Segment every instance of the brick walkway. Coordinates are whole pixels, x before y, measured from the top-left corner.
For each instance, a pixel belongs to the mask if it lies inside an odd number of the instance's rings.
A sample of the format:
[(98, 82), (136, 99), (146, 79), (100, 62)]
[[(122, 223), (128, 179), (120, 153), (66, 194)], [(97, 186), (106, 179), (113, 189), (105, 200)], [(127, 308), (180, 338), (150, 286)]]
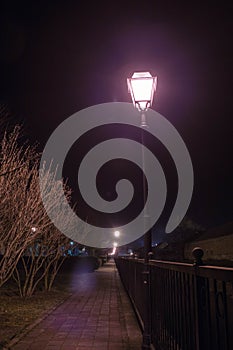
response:
[(74, 274), (74, 279), (72, 283), (72, 295), (63, 303), (38, 324), (30, 331), (17, 343), (9, 348), (15, 350), (87, 350), (91, 349), (96, 350), (137, 350), (141, 349), (142, 336), (129, 300), (122, 286), (114, 263), (110, 262), (93, 273)]

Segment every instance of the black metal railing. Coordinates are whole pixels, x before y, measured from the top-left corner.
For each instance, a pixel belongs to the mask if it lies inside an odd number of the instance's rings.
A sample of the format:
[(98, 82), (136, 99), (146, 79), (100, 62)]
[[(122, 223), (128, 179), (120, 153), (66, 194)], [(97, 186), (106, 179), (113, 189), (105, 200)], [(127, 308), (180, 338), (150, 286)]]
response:
[[(149, 264), (150, 312), (150, 317), (151, 323), (150, 327), (151, 337), (151, 342), (156, 350), (229, 350), (233, 349), (233, 269), (213, 266), (202, 266), (183, 263), (151, 260)], [(144, 327), (143, 321), (145, 318), (145, 301), (143, 298), (143, 280), (144, 260), (125, 258), (117, 258), (116, 263), (121, 279), (132, 302), (139, 320), (142, 328)]]

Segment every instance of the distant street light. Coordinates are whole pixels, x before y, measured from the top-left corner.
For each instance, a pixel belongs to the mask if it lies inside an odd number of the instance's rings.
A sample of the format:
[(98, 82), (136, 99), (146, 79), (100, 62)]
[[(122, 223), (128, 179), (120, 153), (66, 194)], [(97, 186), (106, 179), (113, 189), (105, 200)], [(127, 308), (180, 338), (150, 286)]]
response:
[(31, 230), (33, 233), (36, 232), (37, 228), (36, 227), (32, 227)]
[(120, 231), (115, 231), (114, 234), (115, 237), (119, 237), (120, 235)]
[[(153, 77), (149, 72), (135, 72), (132, 77), (127, 79), (128, 89), (131, 95), (134, 106), (138, 109), (141, 115), (141, 125), (140, 123), (141, 131), (142, 157), (142, 163), (143, 173), (145, 174), (146, 165), (144, 148), (145, 144), (144, 139), (144, 129), (148, 129), (149, 127), (146, 120), (146, 112), (151, 105), (152, 105), (154, 93), (156, 89), (157, 81), (157, 77)], [(150, 328), (151, 330), (151, 312), (149, 302), (150, 289), (149, 262), (149, 257), (151, 250), (151, 228), (147, 233), (145, 230), (146, 224), (150, 219), (147, 209), (146, 202), (147, 198), (146, 187), (146, 180), (143, 174), (143, 184), (142, 182), (143, 190), (144, 220), (144, 261), (143, 284), (145, 288), (144, 291), (144, 299), (145, 307), (146, 311), (144, 319), (144, 325), (143, 340), (142, 349), (150, 349), (151, 339)]]

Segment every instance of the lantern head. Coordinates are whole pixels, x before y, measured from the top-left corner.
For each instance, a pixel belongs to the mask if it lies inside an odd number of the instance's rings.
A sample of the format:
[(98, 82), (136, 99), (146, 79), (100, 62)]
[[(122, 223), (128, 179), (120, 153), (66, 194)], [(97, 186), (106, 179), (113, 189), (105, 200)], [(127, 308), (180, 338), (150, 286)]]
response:
[(132, 99), (134, 106), (138, 108), (138, 110), (142, 112), (147, 110), (152, 104), (154, 92), (155, 92), (157, 83), (157, 77), (152, 77), (152, 75), (148, 72), (135, 72), (132, 77), (127, 79), (128, 87), (128, 89), (131, 94)]

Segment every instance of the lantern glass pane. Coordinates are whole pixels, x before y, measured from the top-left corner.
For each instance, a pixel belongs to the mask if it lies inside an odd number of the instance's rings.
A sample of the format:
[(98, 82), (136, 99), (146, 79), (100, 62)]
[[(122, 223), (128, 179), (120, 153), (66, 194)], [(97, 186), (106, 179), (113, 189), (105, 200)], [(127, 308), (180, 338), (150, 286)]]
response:
[(149, 78), (145, 79), (133, 79), (131, 80), (131, 84), (135, 102), (150, 102), (151, 98), (152, 91), (153, 87), (153, 78)]

